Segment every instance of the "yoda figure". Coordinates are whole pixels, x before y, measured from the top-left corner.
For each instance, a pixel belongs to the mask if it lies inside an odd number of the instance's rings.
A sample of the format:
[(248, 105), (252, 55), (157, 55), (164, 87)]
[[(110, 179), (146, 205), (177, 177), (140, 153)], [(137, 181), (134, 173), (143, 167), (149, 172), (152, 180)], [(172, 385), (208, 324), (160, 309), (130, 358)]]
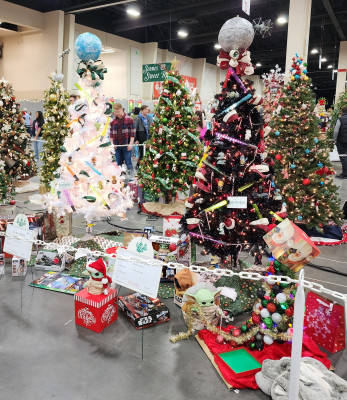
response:
[[(201, 318), (201, 310), (205, 320), (215, 326), (220, 323), (223, 312), (219, 306), (220, 302), (219, 297), (221, 289), (217, 290), (211, 283), (205, 282), (200, 282), (188, 289), (185, 293), (183, 300), (182, 312), (186, 323), (189, 327), (189, 322), (192, 322), (192, 328), (198, 331), (207, 327)], [(191, 315), (189, 315), (189, 309), (191, 309)]]

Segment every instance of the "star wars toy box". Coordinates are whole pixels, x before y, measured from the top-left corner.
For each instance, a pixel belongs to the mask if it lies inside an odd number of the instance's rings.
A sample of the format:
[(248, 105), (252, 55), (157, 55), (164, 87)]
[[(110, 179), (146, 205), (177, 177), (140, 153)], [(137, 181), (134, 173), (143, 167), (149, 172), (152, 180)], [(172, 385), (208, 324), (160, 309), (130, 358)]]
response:
[(45, 251), (40, 251), (38, 252), (35, 264), (35, 269), (42, 270), (50, 271), (59, 272), (63, 271), (65, 268), (65, 255), (64, 253), (60, 254), (56, 251), (52, 251), (44, 250)]
[(25, 276), (27, 272), (27, 261), (19, 258), (15, 256), (12, 259), (12, 276)]
[(151, 298), (139, 293), (134, 293), (127, 296), (119, 296), (118, 303), (119, 308), (123, 311), (128, 319), (132, 322), (136, 329), (141, 329), (166, 322), (170, 320), (170, 316), (169, 309), (157, 298)]
[(308, 236), (296, 225), (288, 219), (286, 219), (265, 235), (264, 234), (263, 238), (269, 247), (275, 259), (285, 265), (293, 271), (297, 272), (321, 253)]
[(88, 329), (98, 333), (102, 332), (106, 328), (110, 325), (118, 318), (117, 295), (117, 290), (108, 288), (108, 294), (91, 295), (86, 288), (74, 295), (75, 305), (75, 323)]

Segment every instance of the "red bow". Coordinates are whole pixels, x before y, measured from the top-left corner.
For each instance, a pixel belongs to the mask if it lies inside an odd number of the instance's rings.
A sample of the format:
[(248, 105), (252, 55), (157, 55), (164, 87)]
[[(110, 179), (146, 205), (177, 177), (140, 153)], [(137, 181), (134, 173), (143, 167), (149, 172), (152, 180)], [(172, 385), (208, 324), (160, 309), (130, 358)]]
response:
[[(235, 71), (239, 76), (242, 75), (252, 75), (254, 71), (251, 63), (242, 61), (242, 59), (248, 55), (250, 53), (246, 51), (240, 52), (237, 58), (232, 58), (228, 53), (223, 50), (220, 50), (219, 55), (217, 58), (217, 65), (221, 69), (227, 69), (231, 66), (234, 67)], [(231, 59), (235, 64), (237, 61), (237, 65), (235, 66), (230, 63)], [(245, 70), (248, 66), (249, 71)]]

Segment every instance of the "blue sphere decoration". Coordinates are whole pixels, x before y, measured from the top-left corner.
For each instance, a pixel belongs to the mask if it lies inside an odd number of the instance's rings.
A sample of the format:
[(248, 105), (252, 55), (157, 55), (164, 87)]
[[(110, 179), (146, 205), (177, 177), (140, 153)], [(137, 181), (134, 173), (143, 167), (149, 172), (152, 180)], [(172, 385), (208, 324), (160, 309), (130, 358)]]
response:
[(310, 153), (310, 150), (309, 149), (305, 149), (305, 153), (308, 154)]
[(100, 39), (96, 35), (86, 32), (77, 37), (75, 44), (75, 50), (77, 55), (82, 61), (86, 62), (90, 60), (96, 61), (101, 53), (102, 48), (102, 44)]
[(285, 206), (288, 204), (285, 202), (283, 202), (282, 205)]
[(316, 145), (319, 141), (317, 138), (314, 138), (313, 140)]
[(279, 136), (280, 134), (279, 130), (278, 132), (277, 130), (275, 133), (276, 136)]
[(306, 74), (307, 72), (306, 68), (304, 71), (303, 69), (303, 73)]
[(321, 181), (320, 184), (323, 185), (324, 185), (324, 182)]
[(297, 74), (295, 76), (296, 81), (297, 80), (301, 77)]
[(291, 168), (293, 169), (297, 166), (295, 164), (291, 164), (290, 167)]
[(301, 221), (303, 218), (301, 215), (298, 215), (297, 218), (297, 220)]
[(323, 165), (320, 161), (318, 164), (317, 162), (317, 166), (320, 168), (324, 166)]

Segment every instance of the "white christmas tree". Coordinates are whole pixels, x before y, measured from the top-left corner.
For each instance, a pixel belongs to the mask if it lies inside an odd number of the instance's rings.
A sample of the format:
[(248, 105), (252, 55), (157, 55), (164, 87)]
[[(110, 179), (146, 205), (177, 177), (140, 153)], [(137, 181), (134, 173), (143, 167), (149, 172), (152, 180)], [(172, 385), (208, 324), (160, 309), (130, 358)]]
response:
[(92, 59), (88, 53), (79, 64), (77, 72), (81, 78), (76, 86), (79, 90), (80, 99), (68, 108), (72, 119), (68, 125), (71, 132), (66, 138), (61, 150), (60, 165), (56, 171), (54, 180), (51, 184), (51, 192), (43, 196), (44, 206), (50, 213), (54, 208), (59, 218), (67, 212), (73, 211), (83, 214), (87, 223), (109, 216), (116, 215), (124, 218), (126, 210), (132, 207), (131, 193), (129, 187), (124, 187), (123, 175), (124, 167), (119, 167), (114, 161), (114, 149), (109, 137), (112, 107), (102, 93), (103, 74), (107, 72), (101, 60), (97, 60), (98, 54)]

